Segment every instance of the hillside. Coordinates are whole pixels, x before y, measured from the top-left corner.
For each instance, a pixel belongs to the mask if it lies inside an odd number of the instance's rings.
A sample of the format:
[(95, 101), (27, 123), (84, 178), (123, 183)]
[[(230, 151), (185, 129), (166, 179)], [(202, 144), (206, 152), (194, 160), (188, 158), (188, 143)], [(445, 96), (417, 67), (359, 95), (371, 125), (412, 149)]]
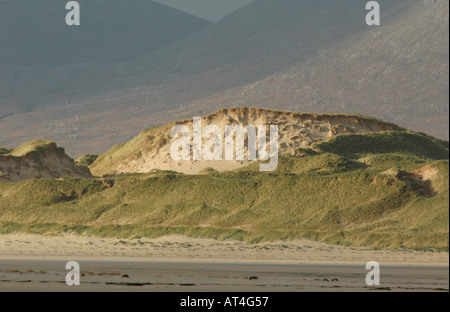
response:
[(65, 2), (58, 0), (7, 0), (0, 2), (0, 41), (2, 45), (0, 52), (0, 118), (6, 115), (35, 109), (36, 105), (48, 102), (55, 103), (58, 94), (64, 96), (59, 105), (70, 99), (67, 95), (83, 92), (82, 97), (86, 97), (86, 91), (93, 82), (102, 84), (111, 74), (111, 66), (143, 56), (188, 36), (210, 24), (209, 22), (164, 5), (145, 0), (133, 0), (132, 5), (126, 0), (79, 0), (81, 26), (68, 27), (65, 22), (66, 13)]
[(248, 106), (282, 110), (325, 112), (346, 112), (372, 116), (443, 139), (448, 139), (448, 5), (448, 1), (409, 0), (379, 1), (383, 9), (382, 27), (369, 27), (364, 23), (365, 7), (360, 1), (256, 0), (249, 5), (185, 38), (138, 58), (101, 69), (87, 67), (70, 69), (70, 89), (65, 79), (57, 79), (62, 72), (57, 71), (48, 76), (39, 90), (49, 91), (45, 107), (39, 107), (37, 97), (33, 98), (35, 110), (26, 113), (3, 118), (0, 122), (0, 132), (5, 133), (0, 142), (4, 146), (15, 146), (28, 139), (27, 134), (32, 130), (40, 137), (48, 137), (60, 142), (76, 157), (89, 153), (101, 154), (112, 145), (129, 140), (144, 129), (172, 121), (211, 113), (223, 107)]
[(175, 41), (182, 39), (210, 24), (209, 22), (164, 5), (145, 0), (133, 0), (133, 6), (123, 0), (108, 0), (107, 5), (104, 1), (96, 0), (79, 0), (82, 22), (80, 27), (68, 27), (65, 23), (66, 12), (64, 3), (58, 0), (40, 0), (39, 2), (27, 0), (5, 0), (0, 3), (0, 39), (3, 44), (0, 53), (0, 63), (34, 67), (63, 66), (79, 63), (117, 63), (137, 58), (148, 54)]
[(334, 112), (348, 112), (367, 115), (387, 120), (408, 128), (448, 140), (449, 126), (449, 71), (449, 40), (448, 33), (449, 1), (422, 1), (412, 8), (402, 11), (404, 15), (389, 23), (383, 22), (382, 26), (362, 35), (354, 37), (346, 42), (331, 49), (321, 49), (313, 56), (307, 60), (296, 64), (288, 70), (281, 71), (262, 80), (216, 95), (208, 100), (223, 106), (233, 106), (234, 102), (241, 105), (265, 107), (297, 111)]
[(35, 140), (26, 143), (15, 149), (10, 149), (0, 148), (0, 182), (16, 182), (21, 180), (49, 178), (71, 177), (84, 178), (91, 177), (89, 170), (78, 166), (71, 158), (66, 155), (64, 149), (60, 148), (52, 141)]
[[(449, 238), (449, 176), (448, 143), (420, 134), (403, 130), (343, 134), (296, 150), (297, 154), (281, 156), (277, 171), (268, 173), (260, 172), (255, 162), (234, 171), (218, 172), (210, 168), (197, 175), (187, 175), (171, 171), (155, 171), (144, 174), (126, 174), (118, 177), (86, 179), (30, 180), (16, 183), (0, 183), (0, 233), (25, 232), (43, 234), (72, 233), (95, 235), (101, 237), (155, 237), (172, 234), (178, 234), (219, 239), (234, 239), (250, 242), (306, 238), (334, 244), (380, 248), (404, 248), (448, 250)], [(371, 125), (380, 124), (374, 120), (365, 120)]]

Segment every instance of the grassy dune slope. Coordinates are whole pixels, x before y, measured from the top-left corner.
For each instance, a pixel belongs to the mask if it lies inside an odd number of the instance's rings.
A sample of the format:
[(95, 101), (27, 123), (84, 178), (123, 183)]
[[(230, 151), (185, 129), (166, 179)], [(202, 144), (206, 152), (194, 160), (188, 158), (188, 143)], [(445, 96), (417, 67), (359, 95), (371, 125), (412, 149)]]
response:
[(87, 154), (79, 158), (75, 161), (77, 165), (88, 167), (100, 156), (96, 155)]
[(44, 150), (48, 147), (48, 145), (52, 144), (53, 142), (49, 140), (34, 140), (32, 141), (26, 142), (24, 143), (20, 146), (15, 149), (11, 150), (9, 154), (8, 155), (16, 157), (21, 157), (27, 154), (34, 152), (38, 152)]
[[(155, 237), (167, 234), (183, 234), (195, 237), (207, 237), (219, 239), (235, 239), (254, 242), (264, 240), (307, 238), (330, 243), (380, 248), (401, 247), (424, 249), (433, 248), (448, 250), (449, 236), (449, 175), (448, 144), (420, 134), (410, 133), (382, 132), (377, 134), (362, 134), (344, 135), (299, 151), (297, 156), (282, 156), (276, 173), (260, 173), (256, 163), (235, 171), (220, 173), (207, 169), (197, 176), (165, 171), (142, 174), (130, 174), (115, 178), (36, 180), (0, 184), (0, 234), (17, 231), (47, 234), (64, 232), (87, 233), (105, 237), (133, 237), (138, 236)], [(354, 149), (355, 142), (361, 142), (362, 149)], [(407, 140), (407, 145), (398, 144)]]

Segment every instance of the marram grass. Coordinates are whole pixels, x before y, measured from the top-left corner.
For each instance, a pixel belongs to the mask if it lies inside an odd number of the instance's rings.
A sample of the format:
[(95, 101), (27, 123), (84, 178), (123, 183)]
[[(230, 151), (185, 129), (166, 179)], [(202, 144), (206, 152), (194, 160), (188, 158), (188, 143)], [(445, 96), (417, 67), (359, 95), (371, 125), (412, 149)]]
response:
[[(305, 238), (339, 245), (366, 246), (376, 248), (405, 248), (449, 250), (449, 174), (448, 145), (420, 134), (400, 135), (401, 140), (408, 140), (408, 145), (399, 144), (399, 135), (391, 132), (378, 135), (367, 134), (369, 144), (365, 146), (360, 135), (347, 135), (318, 145), (303, 153), (305, 157), (281, 156), (277, 171), (269, 173), (259, 172), (257, 162), (235, 171), (220, 173), (214, 170), (204, 170), (200, 175), (186, 175), (174, 172), (162, 171), (145, 174), (133, 174), (112, 178), (31, 180), (14, 183), (0, 183), (0, 233), (22, 232), (49, 235), (72, 233), (121, 238), (146, 237), (151, 238), (175, 234), (224, 240), (229, 239), (251, 242), (300, 239)], [(410, 172), (423, 168), (433, 172), (429, 181), (414, 180)], [(354, 149), (355, 142), (361, 142), (362, 148)]]

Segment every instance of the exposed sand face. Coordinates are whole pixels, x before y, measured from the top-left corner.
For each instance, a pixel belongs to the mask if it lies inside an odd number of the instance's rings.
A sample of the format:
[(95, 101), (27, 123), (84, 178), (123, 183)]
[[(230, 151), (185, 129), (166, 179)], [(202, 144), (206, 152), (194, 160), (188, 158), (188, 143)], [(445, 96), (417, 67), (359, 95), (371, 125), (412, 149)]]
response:
[[(201, 118), (201, 125), (202, 133), (207, 125), (216, 125), (225, 133), (226, 126), (241, 126), (245, 127), (249, 125), (256, 127), (263, 125), (269, 129), (269, 125), (276, 125), (279, 129), (278, 150), (280, 155), (287, 153), (294, 154), (296, 149), (310, 146), (341, 134), (373, 132), (400, 130), (396, 125), (358, 116), (354, 116), (326, 114), (318, 114), (282, 112), (255, 108), (232, 108), (230, 109), (223, 109), (212, 114)], [(185, 125), (190, 131), (192, 144), (193, 132), (193, 120), (191, 119), (170, 124), (162, 127), (152, 135), (156, 138), (145, 140), (139, 144), (139, 152), (134, 149), (126, 154), (125, 158), (118, 160), (106, 158), (95, 162), (90, 169), (93, 174), (99, 176), (107, 174), (134, 173), (146, 173), (155, 169), (160, 170), (171, 170), (188, 174), (196, 174), (209, 167), (218, 171), (233, 170), (244, 166), (253, 161), (192, 161), (192, 148), (191, 149), (191, 160), (176, 161), (171, 159), (170, 152), (171, 145), (179, 138), (170, 136), (171, 128), (175, 125)], [(150, 147), (152, 140), (164, 139), (162, 145)], [(248, 142), (246, 138), (243, 153), (248, 160)], [(212, 137), (202, 136), (202, 147)], [(225, 141), (222, 135), (222, 152), (225, 152)], [(234, 144), (234, 160), (236, 153), (236, 144)], [(136, 153), (140, 152), (140, 157), (136, 157)]]
[(306, 240), (287, 242), (261, 243), (252, 245), (234, 241), (226, 241), (222, 242), (209, 239), (196, 239), (180, 236), (171, 236), (154, 239), (106, 239), (88, 236), (80, 236), (72, 235), (49, 237), (26, 234), (12, 234), (8, 235), (0, 235), (0, 259), (77, 260), (126, 261), (184, 262), (231, 263), (327, 264), (343, 265), (351, 264), (364, 266), (368, 261), (376, 261), (383, 265), (408, 266), (449, 266), (449, 252), (421, 252), (409, 250), (375, 250), (367, 248), (356, 248), (330, 245)]

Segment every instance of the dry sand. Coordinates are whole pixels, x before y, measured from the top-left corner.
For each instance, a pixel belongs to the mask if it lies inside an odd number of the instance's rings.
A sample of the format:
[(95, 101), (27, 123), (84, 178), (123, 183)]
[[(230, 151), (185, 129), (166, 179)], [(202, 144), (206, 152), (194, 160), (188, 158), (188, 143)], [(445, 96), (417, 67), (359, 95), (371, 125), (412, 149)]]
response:
[(219, 241), (208, 239), (197, 239), (180, 236), (171, 236), (154, 239), (108, 239), (89, 236), (66, 235), (62, 236), (43, 236), (27, 234), (12, 234), (8, 235), (0, 235), (0, 259), (70, 260), (127, 261), (182, 262), (230, 263), (291, 264), (323, 264), (346, 265), (363, 265), (370, 261), (378, 261), (380, 265), (401, 266), (431, 266), (440, 267), (449, 265), (449, 252), (422, 252), (410, 250), (375, 250), (368, 248), (359, 248), (336, 246), (305, 240), (286, 242), (260, 243), (254, 245), (233, 241)]

